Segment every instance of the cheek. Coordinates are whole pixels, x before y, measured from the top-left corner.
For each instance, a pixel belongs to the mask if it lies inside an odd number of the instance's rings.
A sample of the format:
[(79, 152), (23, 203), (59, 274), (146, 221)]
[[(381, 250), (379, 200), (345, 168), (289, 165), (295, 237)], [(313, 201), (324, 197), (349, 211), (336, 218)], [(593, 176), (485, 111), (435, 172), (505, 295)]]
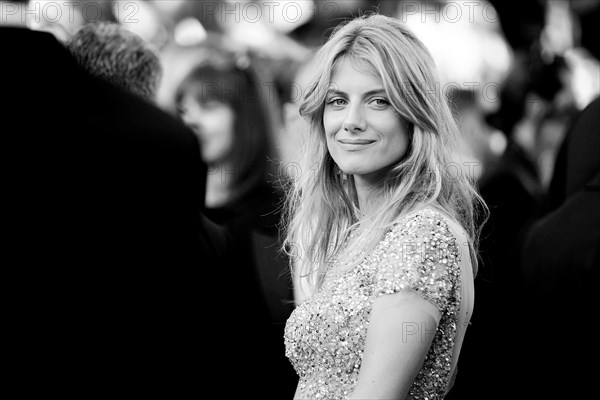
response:
[(330, 113), (325, 112), (323, 116), (323, 128), (325, 136), (328, 152), (334, 157), (335, 147), (334, 149), (333, 144), (335, 133), (339, 130), (336, 128), (336, 124)]
[(328, 139), (336, 134), (340, 129), (342, 124), (339, 117), (336, 113), (333, 113), (325, 111), (323, 118), (323, 125), (325, 133)]
[(394, 153), (395, 157), (399, 159), (405, 155), (407, 151), (409, 143), (409, 135), (405, 129), (401, 129), (399, 134), (394, 135), (394, 136), (390, 142), (389, 150)]
[(228, 141), (231, 141), (233, 138), (233, 134), (235, 126), (235, 118), (232, 112), (228, 110), (226, 112), (222, 112), (222, 114), (217, 118), (220, 129), (222, 135), (228, 138)]
[(203, 126), (205, 129), (208, 136), (215, 137), (228, 137), (233, 135), (234, 123), (234, 119), (232, 113), (222, 110), (211, 112), (212, 113), (207, 113), (203, 121)]
[(395, 115), (388, 118), (381, 118), (374, 121), (375, 129), (383, 135), (383, 150), (387, 157), (399, 158), (405, 155), (408, 147), (409, 139), (408, 127), (402, 122), (397, 120)]
[(223, 152), (227, 152), (233, 147), (234, 139), (235, 118), (229, 110), (224, 110), (221, 112), (213, 114), (214, 118), (211, 122), (213, 129), (212, 131), (214, 140), (219, 149)]
[(336, 148), (335, 143), (335, 136), (336, 130), (332, 130), (330, 127), (329, 131), (326, 126), (324, 126), (325, 132), (325, 137), (327, 148), (330, 154), (335, 157)]

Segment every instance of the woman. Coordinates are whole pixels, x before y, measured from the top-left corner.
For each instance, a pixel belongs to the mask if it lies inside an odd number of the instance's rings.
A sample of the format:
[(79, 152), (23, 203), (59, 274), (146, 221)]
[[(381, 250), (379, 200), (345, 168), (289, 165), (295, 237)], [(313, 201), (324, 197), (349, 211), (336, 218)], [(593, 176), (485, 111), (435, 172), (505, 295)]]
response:
[(432, 58), (421, 42), (395, 19), (379, 15), (360, 17), (337, 28), (318, 54), (314, 67), (315, 75), (299, 110), (312, 126), (304, 148), (306, 173), (298, 177), (287, 201), (287, 234), (284, 249), (296, 249), (293, 267), (299, 303), (287, 322), (285, 332), (286, 354), (300, 376), (295, 399), (396, 399), (415, 398), (442, 399), (451, 387), (462, 342), (473, 306), (473, 276), (477, 266), (476, 244), (479, 225), (476, 221), (478, 210), (487, 210), (468, 177), (462, 175), (453, 160), (460, 146), (459, 134), (443, 95), (435, 87), (437, 77)]
[(209, 166), (205, 201), (208, 215), (220, 223), (227, 222), (231, 217), (244, 215), (247, 210), (257, 205), (251, 200), (264, 195), (269, 195), (273, 192), (268, 182), (270, 166), (268, 159), (272, 152), (272, 137), (270, 124), (263, 105), (260, 84), (249, 63), (249, 58), (223, 49), (207, 47), (204, 59), (194, 67), (179, 85), (175, 96), (178, 112), (182, 119), (197, 135), (201, 144), (203, 159)]
[[(206, 58), (196, 66), (182, 82), (176, 92), (176, 103), (182, 119), (200, 138), (203, 160), (209, 165), (204, 213), (213, 221), (227, 228), (231, 241), (232, 252), (218, 271), (207, 271), (219, 276), (216, 280), (223, 281), (223, 285), (199, 290), (216, 290), (215, 299), (226, 294), (232, 307), (218, 308), (219, 316), (209, 322), (211, 329), (218, 331), (219, 339), (230, 344), (220, 350), (219, 362), (222, 368), (232, 370), (241, 358), (253, 363), (258, 359), (263, 360), (263, 367), (234, 372), (225, 396), (231, 398), (253, 395), (268, 399), (292, 397), (297, 378), (287, 359), (281, 338), (286, 320), (291, 312), (293, 295), (290, 282), (284, 275), (288, 261), (276, 251), (280, 244), (277, 228), (281, 214), (277, 212), (281, 199), (272, 183), (271, 170), (275, 168), (270, 161), (272, 136), (259, 80), (254, 72), (249, 58), (221, 49), (206, 48)], [(206, 315), (205, 310), (197, 316)]]

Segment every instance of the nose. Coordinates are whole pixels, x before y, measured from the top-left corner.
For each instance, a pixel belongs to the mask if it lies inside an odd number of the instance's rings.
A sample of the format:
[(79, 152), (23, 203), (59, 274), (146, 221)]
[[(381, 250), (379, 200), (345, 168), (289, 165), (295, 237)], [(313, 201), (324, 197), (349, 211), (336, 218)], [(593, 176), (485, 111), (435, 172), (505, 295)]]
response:
[(344, 119), (343, 124), (343, 129), (348, 132), (352, 133), (358, 131), (364, 131), (366, 128), (366, 120), (362, 108), (359, 104), (356, 104), (350, 107), (349, 107)]

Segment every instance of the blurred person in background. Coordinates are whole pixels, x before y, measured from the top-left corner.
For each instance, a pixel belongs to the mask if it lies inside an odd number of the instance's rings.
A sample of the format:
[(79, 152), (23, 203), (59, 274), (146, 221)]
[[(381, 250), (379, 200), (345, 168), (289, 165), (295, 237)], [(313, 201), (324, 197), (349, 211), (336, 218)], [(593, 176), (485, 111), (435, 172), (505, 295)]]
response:
[(219, 332), (202, 326), (217, 320), (213, 311), (201, 308), (214, 298), (209, 291), (198, 290), (199, 281), (214, 282), (227, 245), (225, 233), (202, 215), (207, 165), (202, 161), (197, 137), (184, 124), (139, 97), (95, 77), (83, 70), (62, 43), (49, 33), (29, 30), (24, 17), (27, 2), (0, 2), (1, 10), (10, 9), (12, 17), (0, 21), (0, 41), (6, 62), (0, 63), (0, 74), (3, 78), (0, 100), (2, 139), (10, 167), (3, 180), (6, 207), (3, 221), (8, 234), (6, 254), (10, 304), (5, 315), (6, 333), (17, 357), (8, 361), (23, 394), (42, 389), (44, 395), (93, 393), (105, 398), (118, 392), (127, 396), (178, 397), (178, 393), (198, 393), (199, 360), (216, 359), (217, 350), (200, 348), (198, 338), (203, 337), (219, 349)]
[(118, 86), (150, 102), (154, 102), (162, 73), (161, 62), (157, 50), (138, 35), (130, 31), (118, 23), (109, 22), (87, 23), (65, 42), (67, 47), (81, 66), (91, 74)]
[(562, 102), (572, 102), (578, 110), (569, 123), (569, 129), (562, 141), (559, 150), (554, 154), (556, 158), (543, 209), (544, 214), (551, 212), (561, 205), (566, 196), (567, 149), (574, 123), (579, 116), (580, 112), (600, 96), (600, 52), (599, 43), (596, 38), (600, 29), (600, 1), (576, 1), (572, 2), (574, 24), (573, 29), (573, 47), (563, 51), (562, 56), (567, 67), (564, 75), (567, 82), (567, 89), (562, 97), (567, 99)]
[[(253, 68), (251, 55), (234, 53), (224, 48), (214, 47), (207, 49), (206, 59), (193, 67), (176, 90), (175, 101), (182, 120), (196, 133), (201, 143), (203, 160), (209, 165), (205, 203), (205, 214), (215, 222), (227, 228), (233, 242), (229, 260), (220, 267), (227, 276), (222, 282), (223, 290), (233, 295), (232, 310), (222, 309), (223, 316), (230, 318), (229, 328), (222, 328), (221, 335), (231, 340), (231, 347), (225, 351), (222, 363), (241, 363), (234, 381), (236, 385), (223, 394), (233, 398), (237, 393), (267, 399), (292, 398), (297, 379), (285, 356), (282, 340), (284, 324), (293, 307), (292, 285), (287, 269), (287, 257), (278, 252), (280, 246), (279, 231), (281, 194), (276, 185), (273, 134), (264, 103), (268, 97), (262, 90)], [(245, 368), (244, 362), (254, 363), (260, 360), (260, 368)]]
[[(528, 380), (549, 365), (556, 371), (564, 371), (566, 376), (568, 368), (546, 359), (543, 366), (536, 366), (527, 354), (540, 343), (548, 344), (541, 352), (552, 354), (550, 342), (539, 337), (553, 337), (556, 343), (561, 341), (555, 327), (548, 326), (549, 334), (542, 332), (554, 319), (543, 312), (546, 306), (540, 303), (542, 296), (533, 304), (530, 299), (540, 292), (532, 285), (525, 285), (522, 260), (530, 229), (548, 209), (547, 193), (553, 191), (549, 176), (565, 171), (554, 159), (567, 128), (571, 124), (582, 97), (575, 83), (584, 76), (586, 93), (592, 87), (598, 87), (598, 81), (593, 79), (594, 74), (581, 73), (577, 68), (577, 56), (568, 53), (573, 44), (568, 2), (528, 2), (516, 11), (504, 2), (493, 2), (498, 8), (499, 19), (516, 56), (500, 93), (500, 108), (486, 117), (488, 123), (507, 137), (502, 151), (490, 159), (479, 183), (481, 193), (490, 208), (491, 218), (483, 230), (481, 246), (483, 265), (476, 283), (477, 303), (470, 332), (470, 340), (466, 342), (459, 369), (471, 378), (472, 385), (457, 384), (449, 397), (459, 399), (551, 398), (553, 388), (564, 384), (547, 385), (543, 377), (535, 384)], [(562, 256), (559, 244), (544, 245), (538, 241), (538, 254), (557, 254), (557, 260)], [(529, 363), (515, 363), (516, 359), (528, 359)], [(518, 332), (527, 332), (531, 342)], [(542, 267), (537, 272), (542, 283)], [(564, 236), (578, 237), (575, 232)], [(565, 290), (557, 288), (557, 293)]]
[[(483, 164), (482, 173), (477, 180), (480, 191), (490, 210), (490, 217), (482, 229), (480, 248), (482, 263), (475, 285), (477, 302), (469, 333), (458, 368), (468, 379), (457, 382), (448, 399), (500, 399), (505, 397), (499, 389), (510, 376), (510, 370), (514, 368), (514, 360), (506, 359), (509, 335), (519, 337), (515, 314), (511, 314), (512, 307), (518, 307), (519, 299), (516, 292), (520, 277), (518, 253), (526, 230), (539, 214), (544, 191), (538, 157), (542, 127), (546, 120), (551, 101), (560, 88), (558, 69), (547, 68), (535, 58), (535, 47), (543, 26), (543, 6), (531, 1), (517, 11), (502, 4), (497, 5), (499, 23), (514, 55), (508, 73), (498, 85), (497, 109), (483, 115), (485, 125), (494, 135), (481, 131), (479, 146), (476, 150), (477, 157)], [(471, 107), (475, 102), (468, 98), (458, 102), (458, 109)]]
[[(207, 179), (206, 208), (211, 218), (219, 223), (224, 223), (233, 217), (243, 215), (248, 210), (261, 203), (249, 204), (248, 199), (257, 202), (261, 197), (273, 200), (273, 190), (270, 183), (272, 165), (268, 158), (272, 156), (273, 138), (270, 125), (262, 103), (265, 99), (259, 83), (251, 69), (249, 57), (214, 48), (207, 52), (205, 59), (195, 66), (179, 85), (175, 98), (177, 109), (182, 119), (197, 135), (201, 143), (203, 160), (210, 166)], [(273, 204), (266, 204), (267, 209)]]
[(519, 358), (519, 363), (510, 382), (508, 393), (520, 392), (523, 399), (538, 398), (584, 398), (595, 389), (595, 375), (593, 369), (587, 368), (589, 361), (589, 343), (581, 338), (581, 330), (586, 330), (596, 312), (595, 302), (598, 271), (600, 264), (600, 156), (600, 99), (596, 99), (581, 112), (568, 134), (568, 141), (564, 148), (566, 162), (557, 166), (561, 169), (554, 172), (566, 175), (563, 191), (565, 196), (559, 206), (535, 222), (525, 235), (520, 262), (522, 277), (520, 285), (521, 300), (513, 312), (519, 327), (530, 330), (530, 334), (516, 344), (507, 354), (507, 358)]
[[(480, 252), (482, 264), (475, 282), (475, 289), (477, 302), (458, 368), (464, 379), (458, 381), (447, 399), (491, 399), (498, 395), (497, 386), (502, 384), (507, 370), (511, 369), (511, 362), (501, 363), (506, 353), (503, 349), (507, 324), (512, 327), (511, 318), (506, 307), (514, 301), (515, 290), (519, 280), (518, 250), (527, 227), (537, 217), (542, 200), (543, 190), (539, 177), (539, 170), (534, 160), (535, 142), (529, 141), (525, 150), (520, 142), (489, 125), (484, 119), (490, 115), (476, 112), (481, 123), (479, 131), (472, 134), (469, 139), (471, 147), (482, 167), (478, 182), (481, 194), (490, 209), (490, 218), (483, 227), (480, 240)], [(469, 119), (470, 110), (478, 107), (475, 99), (467, 93), (453, 94), (453, 103), (462, 119), (462, 127), (468, 135), (464, 122)], [(525, 130), (516, 136), (535, 139), (538, 122), (542, 116), (538, 113), (528, 118)]]
[[(507, 393), (516, 392), (516, 386), (523, 393), (522, 398), (584, 398), (595, 390), (595, 370), (586, 367), (589, 362), (589, 342), (582, 339), (581, 333), (590, 323), (590, 317), (596, 314), (595, 299), (596, 285), (600, 260), (600, 154), (600, 76), (598, 62), (600, 55), (597, 39), (600, 2), (595, 1), (582, 4), (576, 1), (571, 4), (579, 19), (581, 35), (574, 42), (574, 48), (566, 51), (564, 55), (568, 64), (578, 58), (577, 54), (587, 53), (586, 58), (595, 60), (594, 74), (581, 82), (586, 85), (572, 88), (576, 105), (587, 104), (571, 120), (557, 155), (543, 214), (526, 233), (520, 255), (521, 281), (520, 290), (522, 300), (516, 318), (522, 327), (538, 327), (525, 340), (517, 342), (508, 358), (519, 357), (520, 363)], [(580, 89), (584, 89), (584, 94), (596, 94), (594, 99), (580, 103), (576, 100), (588, 97), (581, 95)], [(569, 72), (575, 75), (583, 73), (570, 67)]]

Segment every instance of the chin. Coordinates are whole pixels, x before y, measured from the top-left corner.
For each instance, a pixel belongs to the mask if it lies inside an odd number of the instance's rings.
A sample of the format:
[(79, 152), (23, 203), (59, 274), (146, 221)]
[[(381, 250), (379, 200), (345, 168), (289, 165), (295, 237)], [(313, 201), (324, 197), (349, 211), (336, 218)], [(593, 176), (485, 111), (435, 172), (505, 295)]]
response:
[(349, 156), (339, 157), (339, 162), (336, 162), (339, 168), (344, 174), (353, 175), (359, 175), (368, 174), (372, 172), (377, 170), (377, 166), (373, 164), (372, 159), (365, 154), (352, 154)]
[(360, 176), (368, 180), (378, 180), (382, 178), (389, 169), (390, 168), (384, 167), (377, 167), (369, 166), (371, 167), (359, 166), (348, 166), (344, 168), (340, 167), (340, 169), (344, 174), (356, 176)]
[(360, 175), (365, 174), (370, 172), (370, 171), (364, 168), (358, 167), (360, 166), (343, 166), (345, 167), (340, 166), (340, 170), (345, 174), (350, 175)]

